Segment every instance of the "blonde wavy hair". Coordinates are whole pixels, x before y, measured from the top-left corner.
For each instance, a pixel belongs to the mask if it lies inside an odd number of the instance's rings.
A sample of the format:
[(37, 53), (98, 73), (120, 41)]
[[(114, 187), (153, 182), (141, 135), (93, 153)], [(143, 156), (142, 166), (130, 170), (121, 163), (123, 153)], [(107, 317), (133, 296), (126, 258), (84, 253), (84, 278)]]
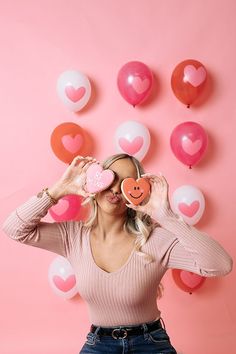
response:
[[(136, 252), (139, 256), (144, 257), (147, 263), (151, 263), (154, 260), (152, 256), (145, 253), (141, 250), (142, 246), (146, 243), (151, 233), (157, 225), (157, 223), (154, 223), (150, 217), (146, 214), (136, 211), (130, 208), (127, 208), (126, 220), (124, 224), (124, 230), (128, 232), (137, 236), (135, 242), (135, 248)], [(137, 174), (137, 178), (141, 178), (141, 175), (145, 173), (144, 169), (140, 162), (134, 157), (127, 154), (116, 154), (109, 157), (101, 164), (104, 169), (108, 169), (114, 162), (120, 159), (129, 158), (133, 163), (136, 168)], [(89, 202), (91, 207), (90, 210), (90, 214), (88, 218), (84, 223), (84, 227), (91, 227), (95, 225), (97, 221), (97, 210), (98, 206), (95, 197), (89, 198), (85, 202)], [(161, 282), (158, 287), (157, 295), (158, 299), (162, 297), (164, 288)]]

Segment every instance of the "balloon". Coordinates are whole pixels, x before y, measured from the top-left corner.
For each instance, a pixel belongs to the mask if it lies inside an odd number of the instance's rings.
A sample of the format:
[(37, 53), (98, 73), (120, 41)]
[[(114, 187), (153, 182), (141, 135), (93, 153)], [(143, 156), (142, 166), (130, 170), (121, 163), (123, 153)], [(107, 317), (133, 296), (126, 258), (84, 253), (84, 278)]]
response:
[(205, 206), (205, 199), (201, 191), (197, 188), (191, 185), (183, 185), (175, 190), (172, 196), (171, 204), (173, 211), (184, 219), (184, 221), (190, 225), (195, 225), (201, 218), (204, 212)]
[(187, 271), (179, 269), (172, 269), (172, 275), (175, 282), (178, 287), (182, 290), (191, 294), (192, 294), (192, 292), (200, 288), (203, 284), (205, 282), (206, 278), (192, 272)]
[(138, 122), (130, 120), (121, 124), (117, 129), (115, 135), (115, 148), (118, 153), (125, 153), (132, 156), (136, 157), (140, 161), (144, 158), (149, 148), (150, 144), (150, 135), (149, 131), (145, 126)]
[(200, 124), (193, 122), (185, 122), (178, 125), (173, 131), (170, 138), (170, 142), (171, 148), (175, 156), (183, 163), (191, 168), (194, 165), (201, 159), (207, 147), (208, 142), (208, 138), (206, 132)]
[(81, 206), (82, 200), (83, 202), (83, 198), (82, 196), (76, 195), (70, 194), (72, 195), (67, 195), (59, 199), (58, 203), (54, 205), (49, 209), (49, 213), (54, 220), (57, 221), (67, 221), (78, 220), (79, 216), (83, 217), (81, 211), (82, 213), (83, 206)]
[(77, 290), (76, 279), (75, 274), (71, 265), (67, 259), (61, 256), (57, 256), (51, 263), (49, 267), (48, 276), (49, 283), (51, 287), (55, 294), (61, 297), (66, 299), (70, 299), (71, 298), (77, 294)]
[(127, 63), (119, 70), (118, 75), (117, 82), (118, 88), (121, 94), (126, 101), (134, 106), (143, 102), (147, 98), (151, 91), (153, 82), (153, 75), (149, 68), (143, 63), (138, 61), (132, 61)]
[(51, 147), (55, 155), (62, 161), (66, 163), (70, 163), (77, 155), (88, 155), (89, 144), (86, 144), (86, 136), (84, 130), (78, 125), (74, 123), (69, 122), (67, 123), (63, 123), (55, 128), (51, 135)]
[(76, 112), (82, 109), (86, 105), (90, 98), (91, 94), (91, 87), (90, 82), (86, 75), (79, 71), (72, 70), (70, 71), (66, 71), (61, 74), (58, 79), (57, 84), (57, 91), (58, 95), (61, 100), (71, 111)]
[(206, 69), (203, 64), (198, 61), (191, 59), (182, 62), (177, 65), (174, 70), (171, 77), (171, 86), (174, 93), (177, 98), (189, 108), (192, 103), (194, 103), (199, 96), (202, 92), (204, 88), (207, 78), (207, 73)]

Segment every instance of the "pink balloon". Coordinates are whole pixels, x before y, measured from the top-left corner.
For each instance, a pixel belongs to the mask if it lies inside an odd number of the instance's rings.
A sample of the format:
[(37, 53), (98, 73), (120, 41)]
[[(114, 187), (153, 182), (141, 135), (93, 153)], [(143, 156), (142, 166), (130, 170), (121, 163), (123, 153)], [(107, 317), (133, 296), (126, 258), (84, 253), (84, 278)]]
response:
[(173, 131), (170, 138), (170, 142), (171, 148), (174, 154), (177, 158), (179, 160), (183, 163), (191, 168), (194, 165), (201, 159), (207, 147), (208, 142), (208, 138), (206, 132), (200, 124), (193, 122), (185, 122), (178, 125)]
[(182, 290), (191, 294), (196, 290), (200, 288), (206, 280), (206, 277), (201, 276), (195, 273), (187, 271), (187, 270), (176, 269), (172, 269), (172, 275), (175, 282), (178, 287)]
[(58, 203), (53, 206), (49, 209), (49, 212), (52, 217), (55, 221), (60, 221), (77, 220), (78, 216), (80, 212), (82, 200), (82, 196), (74, 195), (70, 194), (72, 195), (67, 195), (59, 200)]
[(134, 106), (143, 102), (147, 98), (151, 91), (153, 82), (153, 75), (149, 68), (143, 63), (138, 61), (132, 61), (125, 64), (120, 70), (118, 74), (117, 82), (118, 88), (121, 94), (126, 101)]

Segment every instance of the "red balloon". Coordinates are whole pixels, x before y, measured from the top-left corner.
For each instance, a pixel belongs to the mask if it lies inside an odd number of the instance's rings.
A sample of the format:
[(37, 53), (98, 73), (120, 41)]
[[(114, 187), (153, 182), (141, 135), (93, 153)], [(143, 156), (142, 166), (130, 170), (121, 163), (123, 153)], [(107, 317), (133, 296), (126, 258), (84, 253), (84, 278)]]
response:
[(70, 163), (77, 155), (85, 156), (90, 154), (91, 146), (89, 142), (88, 136), (86, 132), (78, 125), (74, 123), (70, 122), (66, 122), (61, 124), (55, 128), (51, 135), (51, 147), (55, 155), (62, 161), (66, 163)]
[(182, 290), (191, 294), (192, 294), (192, 292), (196, 290), (202, 286), (206, 279), (205, 277), (199, 275), (192, 272), (187, 271), (179, 269), (172, 269), (172, 275), (175, 282), (178, 287)]
[(195, 102), (195, 101), (199, 96), (203, 90), (206, 82), (207, 77), (207, 73), (206, 69), (203, 64), (198, 61), (191, 59), (182, 62), (177, 65), (174, 70), (172, 74), (171, 81), (171, 86), (174, 93), (177, 98), (189, 108), (191, 104)]
[(118, 74), (117, 82), (118, 88), (121, 94), (126, 101), (131, 104), (135, 107), (136, 105), (141, 103), (147, 98), (151, 91), (153, 82), (153, 75), (149, 68), (143, 63), (138, 61), (132, 61), (125, 64), (120, 70)]
[(63, 197), (58, 201), (58, 203), (53, 206), (49, 209), (49, 213), (54, 220), (60, 222), (64, 221), (81, 220), (85, 220), (87, 217), (88, 211), (88, 207), (86, 206), (82, 206), (81, 204), (83, 201), (83, 197), (78, 195), (71, 194)]
[(170, 142), (171, 148), (174, 154), (177, 158), (179, 160), (190, 168), (198, 162), (202, 157), (207, 147), (208, 143), (208, 139), (207, 135), (205, 131), (201, 125), (197, 123), (188, 121), (190, 122), (185, 122), (178, 125), (173, 131), (170, 138)]

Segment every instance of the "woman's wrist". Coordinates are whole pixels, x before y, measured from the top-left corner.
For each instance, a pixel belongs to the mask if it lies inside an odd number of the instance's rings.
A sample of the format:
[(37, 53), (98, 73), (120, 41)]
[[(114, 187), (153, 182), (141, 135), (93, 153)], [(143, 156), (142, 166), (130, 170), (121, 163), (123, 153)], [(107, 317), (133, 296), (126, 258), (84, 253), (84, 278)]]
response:
[(63, 187), (57, 184), (53, 185), (52, 187), (48, 188), (47, 189), (47, 193), (52, 199), (53, 200), (57, 202), (59, 199), (66, 195), (66, 194)]

